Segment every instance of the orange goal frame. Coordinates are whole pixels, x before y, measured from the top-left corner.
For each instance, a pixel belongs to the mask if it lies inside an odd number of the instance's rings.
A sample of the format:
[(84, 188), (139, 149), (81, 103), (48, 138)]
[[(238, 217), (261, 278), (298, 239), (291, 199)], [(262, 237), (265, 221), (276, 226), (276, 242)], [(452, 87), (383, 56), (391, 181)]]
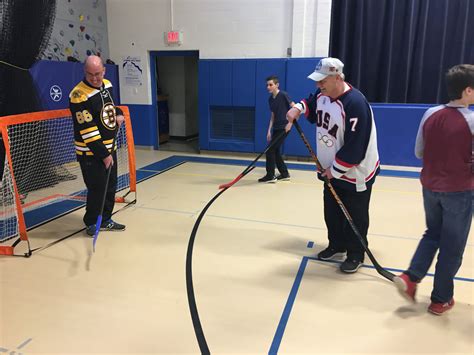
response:
[[(15, 255), (14, 248), (20, 241), (24, 241), (28, 243), (29, 254), (24, 256), (30, 256), (31, 252), (24, 215), (24, 211), (15, 179), (15, 174), (12, 161), (8, 133), (7, 129), (9, 125), (28, 123), (39, 121), (43, 121), (68, 117), (72, 115), (69, 109), (62, 109), (60, 110), (43, 111), (0, 117), (0, 132), (2, 136), (5, 148), (6, 161), (10, 169), (14, 193), (15, 207), (17, 211), (18, 219), (18, 239), (10, 246), (4, 246), (0, 245), (0, 255)], [(126, 137), (128, 149), (128, 154), (130, 185), (129, 192), (134, 192), (136, 197), (136, 163), (133, 134), (130, 113), (127, 106), (118, 106), (122, 109), (125, 119)], [(117, 202), (125, 202), (124, 198), (118, 198)], [(73, 137), (71, 137), (71, 146), (73, 143)]]

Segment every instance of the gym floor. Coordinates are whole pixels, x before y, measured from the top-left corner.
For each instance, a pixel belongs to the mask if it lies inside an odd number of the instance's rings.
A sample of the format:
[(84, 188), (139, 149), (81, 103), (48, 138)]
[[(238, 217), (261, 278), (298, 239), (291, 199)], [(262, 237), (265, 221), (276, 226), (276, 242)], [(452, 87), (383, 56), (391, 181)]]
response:
[[(264, 174), (263, 162), (256, 169), (228, 190), (210, 207), (197, 232), (193, 256), (194, 291), (202, 327), (211, 353), (409, 354), (474, 354), (474, 311), (473, 232), (469, 238), (462, 265), (455, 282), (455, 307), (441, 318), (427, 313), (433, 278), (428, 275), (420, 285), (417, 304), (409, 304), (400, 296), (393, 285), (374, 270), (369, 260), (356, 274), (348, 275), (338, 272), (338, 263), (315, 261), (315, 256), (327, 243), (322, 207), (322, 183), (316, 180), (312, 163), (290, 162), (291, 181), (260, 185), (256, 180)], [(201, 210), (218, 191), (218, 185), (231, 181), (250, 163), (251, 159), (185, 154), (158, 151), (136, 150), (140, 176), (148, 178), (138, 184), (138, 203), (118, 211), (114, 219), (127, 225), (126, 232), (100, 232), (95, 254), (91, 256), (92, 239), (81, 232), (28, 258), (0, 256), (0, 353), (45, 354), (154, 354), (199, 353), (187, 299), (185, 264), (191, 230)], [(377, 178), (372, 195), (369, 236), (370, 248), (380, 264), (396, 273), (406, 268), (425, 227), (420, 183), (416, 172), (395, 170), (390, 166)], [(83, 208), (31, 231), (29, 236), (34, 249), (82, 228)]]

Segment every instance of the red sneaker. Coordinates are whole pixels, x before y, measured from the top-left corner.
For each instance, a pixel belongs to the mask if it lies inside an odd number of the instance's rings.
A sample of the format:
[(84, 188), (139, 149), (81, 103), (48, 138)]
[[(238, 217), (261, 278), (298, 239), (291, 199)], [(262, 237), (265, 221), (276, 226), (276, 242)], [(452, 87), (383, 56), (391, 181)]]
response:
[(428, 311), (433, 314), (440, 316), (444, 313), (448, 311), (453, 307), (455, 303), (454, 299), (452, 299), (448, 302), (444, 303), (439, 303), (431, 302), (430, 306), (428, 307)]
[(401, 275), (397, 276), (393, 279), (393, 281), (399, 292), (403, 297), (412, 302), (416, 302), (415, 296), (417, 288), (417, 283), (410, 280), (409, 276), (406, 274), (402, 273)]

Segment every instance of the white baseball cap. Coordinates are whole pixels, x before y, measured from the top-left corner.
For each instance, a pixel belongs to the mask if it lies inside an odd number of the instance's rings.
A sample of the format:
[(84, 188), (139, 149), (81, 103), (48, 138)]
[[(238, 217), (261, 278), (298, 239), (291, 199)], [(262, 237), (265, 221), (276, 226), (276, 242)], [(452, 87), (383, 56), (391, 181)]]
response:
[(344, 64), (337, 58), (328, 57), (320, 60), (315, 69), (314, 72), (309, 75), (308, 78), (317, 82), (324, 79), (328, 76), (333, 75), (343, 74), (343, 70)]

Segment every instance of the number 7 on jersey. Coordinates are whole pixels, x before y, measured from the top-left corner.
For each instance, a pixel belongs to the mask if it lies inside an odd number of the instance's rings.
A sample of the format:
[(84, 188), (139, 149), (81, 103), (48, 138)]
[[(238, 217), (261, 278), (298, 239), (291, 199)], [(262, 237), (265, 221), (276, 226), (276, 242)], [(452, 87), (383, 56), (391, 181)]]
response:
[(351, 130), (351, 131), (355, 132), (355, 128), (357, 124), (358, 120), (358, 118), (350, 118), (350, 121), (352, 125)]

